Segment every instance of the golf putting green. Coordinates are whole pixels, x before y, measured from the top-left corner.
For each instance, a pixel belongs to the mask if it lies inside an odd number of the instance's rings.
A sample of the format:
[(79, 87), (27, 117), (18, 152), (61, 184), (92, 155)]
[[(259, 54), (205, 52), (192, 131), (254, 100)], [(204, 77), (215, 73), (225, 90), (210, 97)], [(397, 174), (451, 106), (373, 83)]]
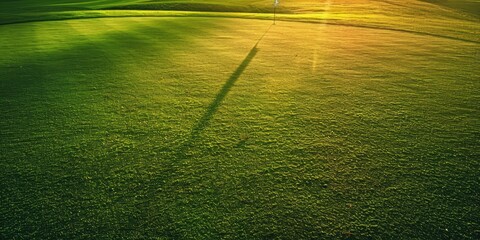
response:
[[(7, 1), (1, 4), (14, 10), (8, 17), (0, 18), (0, 153), (0, 238), (11, 239), (413, 239), (477, 239), (480, 233), (479, 176), (480, 83), (478, 25), (475, 14), (439, 5), (411, 0), (411, 9), (421, 12), (424, 19), (409, 20), (407, 11), (381, 15), (389, 9), (405, 8), (400, 1), (357, 1), (348, 16), (343, 13), (354, 1), (342, 0), (317, 3), (312, 1), (286, 2), (276, 24), (272, 25), (271, 14), (262, 12), (205, 12), (145, 10), (139, 7), (145, 1), (124, 1), (116, 6), (112, 1), (61, 2), (62, 9), (45, 11), (30, 1), (15, 6)], [(244, 1), (252, 9), (262, 9), (270, 2)], [(243, 5), (230, 1), (228, 9)], [(363, 14), (372, 6), (372, 15)], [(3, 7), (0, 16), (8, 15)]]

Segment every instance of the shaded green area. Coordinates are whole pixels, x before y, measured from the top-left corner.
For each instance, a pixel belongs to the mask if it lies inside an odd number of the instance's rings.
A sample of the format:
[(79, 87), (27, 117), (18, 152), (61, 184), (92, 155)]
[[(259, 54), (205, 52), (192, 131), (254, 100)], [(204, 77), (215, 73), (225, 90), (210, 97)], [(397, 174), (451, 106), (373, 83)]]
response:
[[(66, 18), (81, 18), (85, 16), (95, 17), (95, 14), (89, 14), (90, 11), (97, 10), (171, 10), (180, 11), (213, 12), (237, 12), (260, 13), (268, 13), (272, 12), (272, 2), (264, 0), (260, 1), (247, 0), (237, 1), (221, 1), (217, 0), (207, 1), (190, 1), (180, 0), (174, 1), (152, 0), (125, 0), (119, 1), (109, 0), (93, 1), (95, 0), (84, 1), (62, 0), (51, 0), (37, 1), (31, 0), (9, 1), (0, 1), (0, 23), (23, 22), (45, 20), (52, 20)], [(278, 12), (286, 12), (287, 10), (280, 6)], [(62, 17), (62, 13), (68, 13), (69, 17)], [(121, 16), (125, 14), (118, 13), (112, 16)]]
[(261, 1), (248, 0), (234, 1), (222, 1), (218, 0), (204, 1), (172, 0), (174, 1), (152, 0), (123, 0), (119, 1), (111, 0), (104, 0), (100, 1), (90, 0), (85, 1), (63, 0), (45, 0), (41, 1), (29, 0), (23, 0), (15, 1), (7, 0), (0, 3), (1, 8), (0, 12), (7, 14), (12, 14), (30, 12), (44, 12), (65, 11), (88, 10), (111, 9), (125, 9), (148, 10), (175, 10), (198, 11), (211, 11), (228, 12), (232, 11), (249, 12), (271, 12), (272, 2), (263, 0)]
[[(220, 1), (216, 0), (210, 1), (185, 1), (181, 0), (173, 1), (160, 1), (156, 0), (154, 1), (147, 1), (136, 3), (122, 5), (111, 7), (107, 7), (107, 9), (121, 9), (144, 10), (167, 10), (196, 11), (219, 12), (249, 12), (268, 13), (272, 12), (273, 2), (264, 0), (262, 1)], [(278, 12), (286, 12), (285, 8), (280, 8)]]
[(476, 0), (423, 0), (423, 1), (448, 7), (455, 9), (456, 9), (469, 13), (473, 14), (478, 17), (480, 17), (480, 1)]

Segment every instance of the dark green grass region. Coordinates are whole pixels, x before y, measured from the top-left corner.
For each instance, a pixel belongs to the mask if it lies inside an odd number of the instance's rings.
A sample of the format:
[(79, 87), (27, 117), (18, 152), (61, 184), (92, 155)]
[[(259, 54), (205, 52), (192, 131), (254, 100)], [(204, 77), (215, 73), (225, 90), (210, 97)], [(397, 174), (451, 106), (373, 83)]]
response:
[[(124, 122), (126, 116), (136, 117), (129, 120), (135, 122), (141, 121), (142, 117), (134, 115), (115, 99), (120, 95), (124, 96), (120, 102), (135, 101), (134, 86), (127, 82), (128, 78), (122, 77), (124, 64), (117, 54), (129, 49), (134, 53), (154, 51), (154, 55), (143, 54), (145, 58), (155, 57), (158, 65), (166, 62), (160, 61), (175, 46), (168, 43), (177, 42), (188, 48), (188, 36), (177, 34), (188, 30), (191, 37), (195, 37), (199, 30), (175, 21), (164, 21), (157, 25), (134, 24), (126, 33), (118, 30), (92, 38), (88, 36), (75, 37), (80, 44), (69, 43), (66, 49), (26, 56), (14, 65), (2, 66), (0, 75), (2, 128), (1, 140), (2, 144), (2, 202), (18, 202), (15, 208), (8, 209), (2, 208), (2, 232), (7, 239), (16, 236), (5, 233), (24, 232), (31, 238), (58, 237), (76, 238), (83, 235), (96, 236), (102, 231), (109, 231), (109, 237), (122, 236), (126, 230), (133, 237), (136, 233), (130, 229), (143, 229), (137, 219), (149, 219), (138, 212), (138, 204), (148, 204), (143, 198), (148, 196), (150, 186), (157, 189), (158, 185), (145, 182), (142, 178), (126, 183), (119, 179), (139, 171), (154, 172), (161, 175), (164, 167), (153, 168), (127, 162), (143, 154), (143, 159), (151, 159), (153, 154), (162, 153), (154, 147), (147, 152), (131, 155), (128, 149), (132, 147), (137, 138), (141, 139), (144, 134), (152, 131), (162, 133), (162, 126), (149, 126), (148, 131)], [(150, 235), (170, 236), (168, 216), (162, 219), (162, 228), (155, 227)], [(122, 207), (118, 211), (113, 208), (103, 209), (104, 214), (97, 215), (106, 200)], [(11, 145), (29, 150), (20, 152), (9, 150)], [(122, 227), (107, 219), (122, 219)], [(40, 214), (31, 214), (38, 206), (43, 206)], [(41, 229), (50, 229), (51, 235), (41, 233)], [(111, 228), (124, 229), (118, 233)], [(43, 189), (44, 184), (50, 185), (48, 189)], [(142, 109), (141, 104), (132, 109)], [(133, 221), (129, 227), (125, 221)], [(40, 38), (37, 44), (43, 44)], [(50, 220), (42, 221), (39, 217)], [(136, 195), (123, 194), (129, 192)], [(161, 147), (168, 148), (168, 144)]]
[(478, 18), (480, 18), (480, 2), (477, 0), (421, 0), (427, 2), (434, 4), (437, 4), (441, 6), (445, 6), (450, 8), (455, 9), (469, 13), (474, 15)]

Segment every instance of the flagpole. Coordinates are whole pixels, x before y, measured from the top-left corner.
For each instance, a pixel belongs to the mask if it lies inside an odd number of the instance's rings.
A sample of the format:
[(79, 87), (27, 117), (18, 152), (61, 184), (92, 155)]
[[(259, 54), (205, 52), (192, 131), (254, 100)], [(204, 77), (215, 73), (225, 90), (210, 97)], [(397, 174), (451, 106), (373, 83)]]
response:
[(276, 4), (274, 4), (274, 20), (273, 25), (275, 25), (276, 21)]
[(276, 8), (279, 3), (279, 0), (274, 0), (274, 10), (273, 8), (274, 12), (274, 18), (273, 25), (277, 24), (276, 23)]

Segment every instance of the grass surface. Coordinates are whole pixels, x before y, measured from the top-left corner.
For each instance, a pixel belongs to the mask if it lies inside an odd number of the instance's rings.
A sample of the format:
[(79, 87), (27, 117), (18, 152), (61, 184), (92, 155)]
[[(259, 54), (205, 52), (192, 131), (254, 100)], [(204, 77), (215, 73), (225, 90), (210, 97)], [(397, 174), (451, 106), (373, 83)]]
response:
[[(272, 26), (267, 14), (169, 11), (143, 11), (139, 7), (145, 1), (98, 1), (76, 2), (1, 1), (2, 23), (86, 17), (103, 17), (0, 25), (0, 193), (0, 238), (15, 239), (338, 239), (476, 239), (480, 236), (479, 175), (480, 84), (478, 22), (473, 15), (428, 3), (411, 1), (409, 6), (400, 1), (343, 1), (315, 4), (311, 1), (285, 2), (283, 20)], [(259, 10), (265, 1), (245, 1), (245, 5)], [(135, 10), (107, 10), (113, 8), (131, 8)], [(224, 5), (229, 8), (236, 4), (232, 1)]]

